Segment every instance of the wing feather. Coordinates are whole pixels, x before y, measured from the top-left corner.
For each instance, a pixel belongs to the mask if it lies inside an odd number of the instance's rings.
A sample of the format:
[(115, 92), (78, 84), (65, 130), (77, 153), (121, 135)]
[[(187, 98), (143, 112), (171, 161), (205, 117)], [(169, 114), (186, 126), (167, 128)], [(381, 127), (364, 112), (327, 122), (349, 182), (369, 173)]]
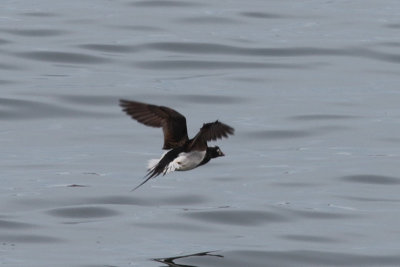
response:
[(163, 149), (169, 149), (177, 147), (185, 144), (188, 140), (186, 121), (186, 119), (183, 115), (176, 111), (170, 108), (163, 106), (158, 106), (150, 104), (134, 101), (120, 99), (120, 105), (124, 111), (134, 119), (143, 124), (148, 126), (155, 127), (163, 127), (164, 141)]
[(190, 145), (190, 149), (197, 149), (202, 150), (206, 148), (207, 146), (207, 141), (214, 141), (218, 139), (227, 138), (229, 134), (230, 135), (234, 135), (234, 128), (217, 120), (217, 121), (211, 123), (207, 123), (203, 124), (203, 125), (199, 132), (193, 139)]

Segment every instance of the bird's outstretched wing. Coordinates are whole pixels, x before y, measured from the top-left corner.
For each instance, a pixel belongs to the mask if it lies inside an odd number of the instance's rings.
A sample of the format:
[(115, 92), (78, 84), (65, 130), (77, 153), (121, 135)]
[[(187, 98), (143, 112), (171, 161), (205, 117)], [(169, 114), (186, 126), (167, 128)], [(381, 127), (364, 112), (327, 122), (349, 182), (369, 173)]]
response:
[(191, 149), (198, 150), (202, 150), (206, 149), (207, 145), (207, 141), (222, 139), (223, 137), (227, 138), (229, 134), (230, 135), (234, 135), (234, 128), (231, 127), (217, 120), (217, 121), (210, 123), (205, 123), (200, 130), (196, 136), (194, 137), (189, 145), (190, 150)]
[(185, 144), (188, 140), (186, 121), (186, 119), (183, 115), (172, 109), (164, 106), (158, 106), (135, 101), (123, 100), (122, 98), (120, 101), (120, 105), (126, 113), (139, 122), (145, 125), (153, 127), (162, 127), (164, 136), (164, 142), (163, 149), (171, 149)]

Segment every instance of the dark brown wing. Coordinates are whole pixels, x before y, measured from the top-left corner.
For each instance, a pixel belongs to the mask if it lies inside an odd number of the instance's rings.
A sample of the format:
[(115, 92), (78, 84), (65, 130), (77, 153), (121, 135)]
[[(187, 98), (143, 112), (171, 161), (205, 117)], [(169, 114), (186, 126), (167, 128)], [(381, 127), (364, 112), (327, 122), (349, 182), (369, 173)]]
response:
[(159, 106), (133, 101), (124, 100), (120, 99), (120, 105), (126, 113), (139, 122), (145, 125), (153, 127), (162, 127), (164, 135), (164, 142), (163, 149), (171, 149), (185, 144), (188, 140), (186, 121), (185, 117), (176, 111), (170, 108), (162, 106)]
[(229, 134), (230, 135), (234, 135), (234, 128), (231, 127), (225, 124), (218, 121), (218, 120), (216, 121), (211, 123), (207, 123), (203, 124), (203, 125), (199, 132), (193, 139), (190, 145), (189, 144), (189, 149), (199, 150), (203, 150), (206, 149), (207, 145), (207, 141), (222, 139), (223, 137), (227, 138)]

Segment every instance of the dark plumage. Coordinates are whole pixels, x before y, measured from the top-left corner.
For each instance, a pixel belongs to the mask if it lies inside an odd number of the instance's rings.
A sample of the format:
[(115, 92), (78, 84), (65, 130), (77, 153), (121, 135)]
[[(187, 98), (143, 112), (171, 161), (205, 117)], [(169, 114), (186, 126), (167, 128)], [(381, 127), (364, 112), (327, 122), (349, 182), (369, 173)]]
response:
[(220, 139), (234, 134), (234, 129), (226, 124), (217, 121), (210, 123), (205, 123), (195, 137), (191, 139), (188, 138), (186, 122), (186, 118), (181, 114), (171, 108), (138, 102), (136, 101), (120, 100), (120, 105), (126, 113), (139, 122), (148, 126), (157, 127), (162, 127), (164, 136), (164, 142), (163, 149), (172, 149), (164, 154), (160, 160), (152, 160), (146, 178), (140, 185), (133, 189), (134, 190), (141, 186), (150, 179), (161, 174), (165, 174), (171, 171), (180, 171), (189, 170), (205, 164), (212, 158), (220, 157), (224, 155), (218, 146), (212, 147), (208, 147), (207, 143), (208, 141)]

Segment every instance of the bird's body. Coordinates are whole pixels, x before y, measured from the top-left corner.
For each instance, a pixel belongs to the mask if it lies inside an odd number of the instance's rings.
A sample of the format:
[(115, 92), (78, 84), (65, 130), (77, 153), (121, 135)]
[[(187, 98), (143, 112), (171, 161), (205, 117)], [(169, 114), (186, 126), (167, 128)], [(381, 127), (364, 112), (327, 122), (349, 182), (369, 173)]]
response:
[(205, 123), (196, 136), (192, 139), (188, 139), (186, 121), (185, 117), (176, 111), (167, 107), (148, 104), (134, 101), (120, 100), (120, 104), (124, 111), (134, 119), (148, 126), (157, 127), (162, 127), (164, 135), (164, 144), (163, 149), (170, 149), (168, 152), (164, 153), (160, 159), (153, 159), (149, 161), (148, 168), (147, 179), (134, 189), (135, 190), (150, 179), (159, 175), (175, 171), (185, 171), (190, 170), (207, 163), (212, 158), (219, 157), (224, 155), (218, 146), (208, 148), (207, 141), (216, 140), (223, 137), (228, 137), (228, 134), (233, 134), (234, 129), (231, 127), (218, 121), (210, 123)]

